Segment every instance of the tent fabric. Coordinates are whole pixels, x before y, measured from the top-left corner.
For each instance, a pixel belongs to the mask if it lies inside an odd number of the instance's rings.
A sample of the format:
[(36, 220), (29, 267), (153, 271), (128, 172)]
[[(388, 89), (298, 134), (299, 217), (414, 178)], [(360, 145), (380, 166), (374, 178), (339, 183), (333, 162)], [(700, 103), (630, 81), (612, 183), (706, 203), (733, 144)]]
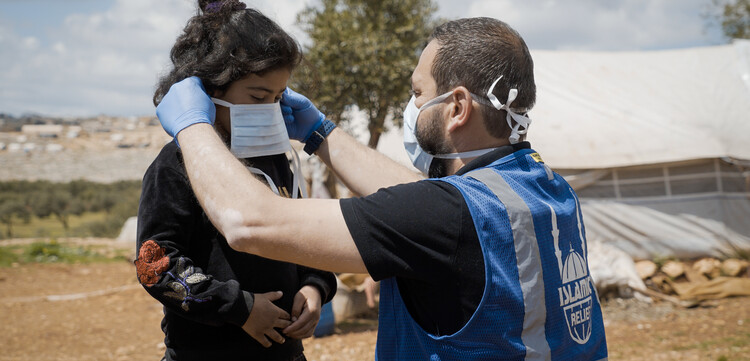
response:
[(750, 159), (750, 144), (747, 140), (750, 133), (750, 40), (735, 40), (734, 44), (721, 46), (648, 52), (604, 52), (532, 51), (537, 88), (537, 104), (529, 114), (533, 121), (527, 138), (553, 169), (594, 169), (723, 157)]
[(750, 242), (746, 241), (750, 238), (750, 199), (746, 196), (734, 194), (706, 194), (701, 195), (673, 197), (669, 200), (657, 199), (627, 200), (623, 202), (627, 204), (647, 208), (662, 213), (681, 217), (689, 220), (696, 219), (704, 220), (713, 226), (718, 234), (723, 235), (720, 240), (725, 239), (731, 242), (733, 247), (750, 252)]
[(586, 230), (586, 235), (589, 242), (600, 242), (610, 244), (622, 250), (635, 259), (673, 258), (688, 259), (709, 256), (721, 258), (737, 256), (741, 250), (750, 250), (750, 238), (727, 227), (724, 222), (686, 213), (671, 214), (643, 206), (634, 205), (613, 201), (582, 200), (581, 204)]

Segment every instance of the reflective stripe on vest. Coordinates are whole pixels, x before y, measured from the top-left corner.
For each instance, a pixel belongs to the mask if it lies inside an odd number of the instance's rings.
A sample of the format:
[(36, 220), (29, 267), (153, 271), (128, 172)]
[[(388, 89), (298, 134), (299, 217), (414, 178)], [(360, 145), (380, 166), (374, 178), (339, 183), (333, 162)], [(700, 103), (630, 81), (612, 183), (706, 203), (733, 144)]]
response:
[(498, 198), (506, 207), (512, 230), (516, 254), (519, 277), (523, 298), (525, 312), (521, 337), (527, 349), (526, 360), (550, 360), (550, 349), (545, 333), (546, 308), (544, 290), (544, 282), (540, 255), (531, 212), (528, 206), (524, 201), (497, 172), (489, 168), (485, 168), (470, 172), (466, 176), (474, 178), (485, 184)]

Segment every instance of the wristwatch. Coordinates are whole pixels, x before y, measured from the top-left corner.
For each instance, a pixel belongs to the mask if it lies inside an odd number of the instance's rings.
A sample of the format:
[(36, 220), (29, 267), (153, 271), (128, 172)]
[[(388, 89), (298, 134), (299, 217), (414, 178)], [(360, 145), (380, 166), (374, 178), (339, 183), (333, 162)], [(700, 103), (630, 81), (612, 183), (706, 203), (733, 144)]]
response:
[(315, 153), (325, 139), (332, 131), (337, 126), (331, 121), (326, 119), (322, 123), (308, 138), (303, 149), (307, 154), (312, 155)]

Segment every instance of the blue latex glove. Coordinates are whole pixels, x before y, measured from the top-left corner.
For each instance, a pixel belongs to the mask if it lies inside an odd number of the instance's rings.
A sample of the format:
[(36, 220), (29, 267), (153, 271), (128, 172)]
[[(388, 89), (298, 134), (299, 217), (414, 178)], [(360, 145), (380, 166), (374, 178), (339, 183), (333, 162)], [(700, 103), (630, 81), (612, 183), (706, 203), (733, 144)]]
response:
[(156, 109), (156, 114), (160, 121), (162, 126), (169, 135), (176, 138), (177, 134), (184, 129), (192, 125), (199, 123), (207, 123), (213, 125), (215, 120), (215, 106), (207, 94), (199, 78), (192, 76), (172, 85)]
[(300, 140), (304, 143), (316, 129), (318, 129), (325, 119), (325, 115), (318, 110), (308, 98), (288, 88), (284, 92), (280, 103), (286, 126), (290, 139)]

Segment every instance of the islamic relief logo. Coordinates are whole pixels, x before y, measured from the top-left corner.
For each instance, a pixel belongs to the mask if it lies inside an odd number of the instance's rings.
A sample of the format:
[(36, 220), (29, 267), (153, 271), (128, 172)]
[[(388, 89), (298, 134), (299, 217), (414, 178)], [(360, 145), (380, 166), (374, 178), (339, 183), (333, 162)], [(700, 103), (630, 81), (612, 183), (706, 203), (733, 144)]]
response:
[(587, 272), (586, 264), (583, 258), (577, 253), (571, 249), (569, 256), (566, 258), (563, 269), (563, 285), (558, 289), (560, 304), (564, 311), (569, 331), (571, 336), (574, 341), (580, 344), (585, 344), (588, 340), (591, 334), (592, 289), (592, 284), (591, 279)]
[[(552, 225), (552, 232), (558, 267), (562, 281), (562, 286), (558, 288), (559, 302), (565, 316), (570, 336), (577, 344), (585, 344), (590, 338), (592, 331), (592, 323), (591, 316), (593, 303), (592, 290), (593, 282), (588, 273), (588, 268), (585, 258), (571, 247), (564, 260), (559, 245), (559, 230), (557, 226), (557, 216), (555, 210), (547, 204), (551, 211)], [(576, 204), (576, 215), (578, 223), (579, 235), (584, 255), (586, 252), (586, 245), (583, 238), (577, 199), (573, 193)]]

